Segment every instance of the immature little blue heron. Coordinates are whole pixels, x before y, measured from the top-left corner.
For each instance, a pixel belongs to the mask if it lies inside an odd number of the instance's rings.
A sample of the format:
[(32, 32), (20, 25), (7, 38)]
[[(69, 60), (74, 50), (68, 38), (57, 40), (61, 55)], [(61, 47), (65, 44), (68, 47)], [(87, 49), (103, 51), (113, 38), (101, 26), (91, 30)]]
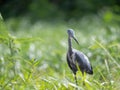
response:
[(92, 66), (91, 65), (89, 61), (89, 60), (85, 54), (77, 50), (72, 48), (71, 39), (73, 38), (77, 43), (78, 45), (79, 43), (75, 37), (74, 32), (72, 29), (68, 29), (70, 30), (67, 30), (68, 36), (68, 48), (67, 57), (67, 61), (68, 65), (74, 74), (76, 83), (77, 84), (76, 72), (79, 70), (81, 70), (83, 77), (85, 72), (89, 74), (93, 74)]

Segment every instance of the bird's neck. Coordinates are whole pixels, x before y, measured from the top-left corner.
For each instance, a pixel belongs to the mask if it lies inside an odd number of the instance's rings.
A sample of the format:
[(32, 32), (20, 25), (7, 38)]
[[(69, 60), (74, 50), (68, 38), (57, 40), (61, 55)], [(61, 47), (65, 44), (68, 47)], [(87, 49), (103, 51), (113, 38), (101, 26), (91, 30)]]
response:
[(68, 50), (68, 51), (72, 53), (72, 47), (71, 38), (69, 36), (68, 41), (68, 47), (69, 45)]

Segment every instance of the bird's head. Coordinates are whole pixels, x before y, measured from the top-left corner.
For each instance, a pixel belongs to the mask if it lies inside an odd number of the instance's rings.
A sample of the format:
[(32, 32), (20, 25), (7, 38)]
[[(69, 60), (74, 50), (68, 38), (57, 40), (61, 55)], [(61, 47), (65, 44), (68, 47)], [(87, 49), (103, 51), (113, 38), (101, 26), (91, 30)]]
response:
[(68, 29), (67, 32), (69, 36), (69, 37), (73, 38), (76, 42), (78, 44), (80, 43), (78, 41), (75, 37), (74, 30), (72, 29)]

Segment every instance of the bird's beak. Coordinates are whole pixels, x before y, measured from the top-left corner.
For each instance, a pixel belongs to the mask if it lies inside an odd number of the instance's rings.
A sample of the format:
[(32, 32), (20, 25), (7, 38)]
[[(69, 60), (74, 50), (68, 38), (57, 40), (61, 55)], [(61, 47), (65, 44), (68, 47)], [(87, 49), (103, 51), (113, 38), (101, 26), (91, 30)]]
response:
[(79, 44), (78, 40), (74, 37), (73, 38), (76, 42), (78, 44), (79, 46)]

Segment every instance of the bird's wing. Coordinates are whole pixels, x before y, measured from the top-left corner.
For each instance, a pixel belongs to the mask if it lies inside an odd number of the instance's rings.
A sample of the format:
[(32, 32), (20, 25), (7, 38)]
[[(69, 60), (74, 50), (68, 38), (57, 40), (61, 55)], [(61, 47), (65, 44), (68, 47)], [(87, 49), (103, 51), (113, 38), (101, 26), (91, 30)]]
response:
[(84, 69), (85, 71), (90, 70), (92, 69), (91, 65), (87, 56), (83, 53), (79, 51), (74, 49), (75, 55), (75, 57), (80, 68), (80, 69)]

